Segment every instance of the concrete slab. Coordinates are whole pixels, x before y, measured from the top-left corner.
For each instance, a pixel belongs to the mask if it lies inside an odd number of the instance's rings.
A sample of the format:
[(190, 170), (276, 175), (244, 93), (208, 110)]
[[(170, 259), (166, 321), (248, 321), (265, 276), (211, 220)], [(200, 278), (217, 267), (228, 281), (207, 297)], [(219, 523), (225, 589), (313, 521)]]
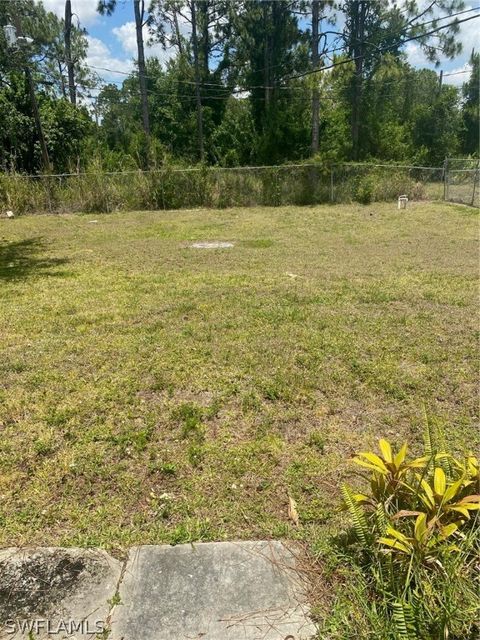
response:
[(87, 638), (91, 640), (106, 627), (105, 623), (111, 608), (109, 601), (115, 596), (122, 570), (122, 564), (101, 550), (50, 548), (24, 549), (11, 548), (0, 551), (0, 638), (8, 640), (33, 637), (37, 640), (44, 638), (59, 640), (78, 640)]
[(308, 616), (309, 610), (305, 600), (305, 584), (303, 578), (295, 569), (295, 556), (285, 545), (277, 541), (205, 543), (174, 546), (144, 546), (131, 549), (120, 589), (121, 604), (115, 606), (111, 619), (111, 640), (262, 640), (303, 640), (315, 636), (315, 628)]
[(196, 242), (190, 245), (191, 248), (202, 249), (220, 249), (231, 248), (235, 245), (232, 242), (214, 241), (212, 242)]

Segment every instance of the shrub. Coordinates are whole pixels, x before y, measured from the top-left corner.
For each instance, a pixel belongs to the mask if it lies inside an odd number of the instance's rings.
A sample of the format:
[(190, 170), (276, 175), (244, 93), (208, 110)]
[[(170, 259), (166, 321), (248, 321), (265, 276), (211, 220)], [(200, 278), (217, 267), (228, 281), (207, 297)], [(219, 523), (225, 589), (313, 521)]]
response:
[(355, 200), (367, 204), (371, 202), (395, 200), (403, 193), (416, 200), (426, 196), (423, 184), (413, 181), (408, 170), (392, 166), (384, 168), (359, 166), (336, 167), (333, 173), (326, 167), (312, 165), (224, 169), (202, 165), (185, 170), (166, 165), (147, 172), (133, 170), (122, 173), (105, 173), (101, 161), (95, 160), (88, 167), (86, 172), (67, 176), (24, 176), (16, 174), (0, 174), (0, 210), (11, 209), (17, 214), (25, 213), (79, 211), (95, 213), (121, 210), (168, 209), (203, 207), (307, 205), (329, 202), (333, 198), (337, 202), (348, 202)]
[(344, 504), (353, 522), (354, 540), (351, 544), (360, 552), (357, 556), (374, 604), (392, 624), (395, 638), (408, 640), (416, 638), (468, 638), (478, 631), (476, 624), (477, 605), (474, 573), (479, 543), (477, 525), (480, 504), (478, 459), (468, 454), (462, 461), (444, 450), (433, 451), (431, 436), (427, 433), (424, 456), (408, 459), (407, 443), (396, 453), (386, 440), (380, 440), (380, 456), (373, 452), (361, 452), (353, 460), (362, 470), (369, 487), (365, 493), (357, 493), (347, 486), (342, 487)]
[(362, 177), (358, 182), (355, 192), (355, 199), (362, 204), (369, 204), (373, 201), (374, 185), (374, 181), (373, 177), (368, 175), (369, 176)]
[(425, 185), (421, 182), (415, 182), (410, 193), (409, 192), (409, 197), (414, 200), (421, 200), (426, 198), (426, 192)]

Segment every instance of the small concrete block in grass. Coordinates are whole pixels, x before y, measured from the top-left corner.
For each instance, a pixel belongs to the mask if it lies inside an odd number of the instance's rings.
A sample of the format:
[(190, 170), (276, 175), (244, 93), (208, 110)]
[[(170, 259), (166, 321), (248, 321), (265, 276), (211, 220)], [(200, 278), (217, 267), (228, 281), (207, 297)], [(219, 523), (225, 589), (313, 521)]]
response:
[(305, 640), (315, 636), (315, 628), (308, 616), (309, 610), (305, 597), (305, 584), (301, 573), (296, 570), (295, 556), (285, 545), (277, 541), (261, 542), (236, 542), (187, 544), (176, 546), (141, 546), (131, 550), (120, 589), (120, 604), (114, 608), (111, 620), (111, 640), (185, 640), (190, 639), (219, 640)]
[(109, 601), (115, 596), (123, 565), (101, 550), (50, 548), (22, 549), (11, 548), (0, 551), (0, 639), (47, 638), (54, 640), (95, 638), (104, 629), (111, 606)]
[(222, 249), (231, 248), (235, 245), (231, 242), (213, 241), (211, 242), (197, 242), (190, 244), (191, 248), (202, 249)]

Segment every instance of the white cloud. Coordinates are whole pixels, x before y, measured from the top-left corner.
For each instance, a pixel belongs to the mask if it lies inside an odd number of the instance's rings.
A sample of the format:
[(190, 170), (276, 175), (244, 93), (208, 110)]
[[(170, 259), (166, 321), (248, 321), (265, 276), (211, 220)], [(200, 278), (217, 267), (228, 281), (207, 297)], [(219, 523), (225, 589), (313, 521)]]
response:
[(426, 57), (420, 45), (413, 41), (406, 43), (405, 51), (409, 63), (416, 67), (432, 66), (432, 64)]
[[(77, 17), (80, 22), (81, 26), (85, 26), (95, 21), (98, 16), (96, 9), (97, 8), (98, 0), (72, 0), (72, 13)], [(51, 11), (60, 17), (63, 17), (65, 13), (65, 0), (42, 0), (43, 4), (47, 10)]]
[[(114, 56), (107, 45), (101, 40), (91, 36), (87, 36), (88, 44), (88, 53), (86, 63), (92, 67), (92, 70), (99, 74), (105, 81), (110, 82), (112, 81), (121, 82), (125, 79), (125, 75), (113, 72), (113, 70), (129, 73), (133, 70), (133, 61), (121, 59)], [(104, 71), (109, 68), (112, 71)]]
[[(120, 26), (112, 29), (113, 34), (116, 36), (126, 54), (136, 59), (137, 57), (137, 46), (136, 37), (135, 24), (133, 21), (127, 22)], [(150, 45), (145, 41), (145, 56), (148, 58), (154, 57), (158, 58), (160, 62), (165, 62), (173, 56), (175, 52), (172, 50), (164, 50), (162, 46), (158, 43)]]
[(133, 21), (125, 23), (119, 27), (112, 28), (113, 33), (119, 41), (123, 49), (128, 55), (132, 56), (136, 56), (137, 47), (136, 42), (135, 23)]
[[(479, 50), (480, 42), (479, 32), (480, 24), (480, 18), (476, 18), (464, 23), (460, 25), (460, 31), (459, 38), (462, 43), (464, 55), (469, 60), (473, 47), (477, 51)], [(464, 16), (459, 16), (459, 19), (475, 15), (480, 15), (480, 13), (471, 12), (471, 14), (467, 14)], [(467, 5), (466, 9), (473, 8)]]
[(449, 70), (444, 75), (444, 83), (453, 85), (457, 87), (461, 87), (464, 83), (468, 81), (471, 70), (471, 66), (468, 62), (463, 65), (459, 67)]
[[(462, 44), (463, 50), (461, 55), (456, 58), (457, 63), (466, 64), (470, 57), (473, 47), (478, 51), (480, 44), (479, 32), (480, 18), (475, 18), (459, 25), (460, 30), (457, 38)], [(405, 50), (409, 63), (417, 67), (433, 67), (432, 63), (428, 61), (419, 44), (414, 41), (406, 43)], [(476, 15), (480, 15), (480, 13), (471, 12), (458, 17), (459, 20)], [(441, 57), (442, 66), (449, 63), (446, 58)], [(441, 20), (441, 24), (448, 24), (449, 19)], [(466, 5), (465, 11), (474, 7)], [(456, 70), (460, 70), (459, 66)]]

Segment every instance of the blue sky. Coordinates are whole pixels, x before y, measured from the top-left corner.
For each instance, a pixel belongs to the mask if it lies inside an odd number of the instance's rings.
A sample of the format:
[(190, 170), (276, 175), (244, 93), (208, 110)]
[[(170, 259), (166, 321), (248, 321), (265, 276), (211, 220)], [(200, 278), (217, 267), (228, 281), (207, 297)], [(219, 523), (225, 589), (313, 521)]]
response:
[[(133, 4), (131, 0), (119, 0), (115, 13), (111, 16), (101, 16), (96, 12), (97, 0), (72, 0), (72, 8), (82, 26), (88, 30), (89, 48), (88, 63), (95, 67), (103, 67), (127, 72), (132, 68), (136, 50), (136, 46), (133, 11)], [(460, 38), (464, 47), (463, 54), (453, 60), (443, 60), (440, 68), (447, 74), (456, 74), (445, 77), (445, 81), (459, 86), (468, 78), (468, 73), (458, 73), (468, 69), (468, 61), (473, 46), (478, 52), (480, 43), (480, 19), (469, 21), (461, 26)], [(433, 67), (425, 59), (420, 48), (415, 42), (407, 43), (406, 50), (409, 61), (416, 67)], [(45, 6), (59, 15), (64, 14), (64, 0), (42, 0)], [(106, 81), (122, 82), (123, 75), (96, 69), (97, 73)], [(165, 61), (169, 55), (158, 45), (147, 48), (147, 55), (156, 56)], [(467, 3), (467, 8), (479, 6), (480, 0), (475, 4)], [(460, 17), (469, 17), (469, 13)]]

